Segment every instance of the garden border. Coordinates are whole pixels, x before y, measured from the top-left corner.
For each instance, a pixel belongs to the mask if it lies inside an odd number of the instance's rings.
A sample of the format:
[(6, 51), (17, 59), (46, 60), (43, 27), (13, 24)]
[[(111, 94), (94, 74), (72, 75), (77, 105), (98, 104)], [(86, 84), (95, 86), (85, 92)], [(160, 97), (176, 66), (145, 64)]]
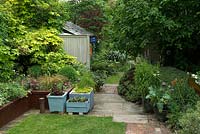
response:
[(50, 92), (48, 91), (31, 91), (26, 97), (20, 98), (17, 99), (10, 102), (6, 104), (1, 107), (0, 108), (0, 128), (7, 124), (9, 122), (20, 116), (26, 112), (31, 109), (39, 109), (39, 98), (45, 98), (45, 108), (48, 109), (48, 103), (46, 97), (46, 95)]

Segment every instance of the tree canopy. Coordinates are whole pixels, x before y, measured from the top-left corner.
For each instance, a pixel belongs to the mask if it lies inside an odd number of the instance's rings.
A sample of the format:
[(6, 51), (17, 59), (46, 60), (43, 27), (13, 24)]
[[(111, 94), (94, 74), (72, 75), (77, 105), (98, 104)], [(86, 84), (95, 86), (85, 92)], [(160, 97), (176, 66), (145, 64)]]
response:
[(106, 22), (105, 9), (106, 3), (102, 0), (71, 0), (70, 3), (71, 17), (71, 21), (76, 24), (81, 26), (81, 27), (85, 28), (90, 31), (95, 33), (95, 34), (99, 35), (103, 26)]
[(175, 55), (181, 51), (183, 56), (184, 51), (193, 48), (199, 47), (200, 35), (200, 1), (192, 0), (188, 1), (176, 0), (162, 0), (158, 1), (144, 0), (119, 0), (115, 7), (114, 14), (113, 29), (115, 34), (113, 40), (116, 46), (120, 49), (126, 50), (129, 54), (134, 55), (141, 53), (143, 49), (149, 47), (156, 46), (162, 55), (165, 54), (165, 50), (168, 48), (173, 48), (175, 51)]

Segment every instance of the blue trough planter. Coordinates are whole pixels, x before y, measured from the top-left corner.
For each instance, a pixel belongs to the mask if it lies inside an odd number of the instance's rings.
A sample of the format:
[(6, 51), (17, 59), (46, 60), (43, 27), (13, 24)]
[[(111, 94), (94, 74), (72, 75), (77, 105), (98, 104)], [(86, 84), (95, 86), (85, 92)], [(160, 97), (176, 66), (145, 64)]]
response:
[(50, 92), (47, 96), (49, 107), (49, 111), (52, 112), (63, 112), (64, 114), (65, 110), (65, 106), (67, 95), (68, 92), (66, 92), (61, 96), (56, 96), (50, 95)]
[(90, 105), (89, 101), (83, 102), (71, 102), (67, 101), (66, 104), (66, 112), (72, 113), (76, 112), (75, 113), (77, 112), (78, 113), (88, 113), (89, 109), (90, 109)]
[(91, 92), (87, 93), (76, 93), (76, 92), (72, 90), (69, 94), (69, 98), (80, 97), (84, 97), (88, 99), (89, 101), (90, 106), (89, 110), (91, 110), (93, 108), (94, 104), (94, 91), (92, 90)]

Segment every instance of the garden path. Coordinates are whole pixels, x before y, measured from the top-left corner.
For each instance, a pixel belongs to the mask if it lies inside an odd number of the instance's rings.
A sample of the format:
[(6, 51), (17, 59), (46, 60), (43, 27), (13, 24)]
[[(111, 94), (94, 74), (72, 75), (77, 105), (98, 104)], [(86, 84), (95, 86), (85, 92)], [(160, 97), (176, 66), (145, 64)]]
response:
[(168, 129), (161, 123), (157, 121), (156, 120), (153, 115), (151, 115), (144, 113), (142, 107), (139, 105), (129, 102), (125, 101), (122, 97), (117, 94), (117, 84), (105, 84), (101, 92), (95, 94), (95, 104), (93, 109), (89, 114), (89, 115), (100, 116), (111, 116), (113, 117), (113, 121), (118, 122), (123, 122), (127, 123), (126, 134), (168, 134), (170, 133)]

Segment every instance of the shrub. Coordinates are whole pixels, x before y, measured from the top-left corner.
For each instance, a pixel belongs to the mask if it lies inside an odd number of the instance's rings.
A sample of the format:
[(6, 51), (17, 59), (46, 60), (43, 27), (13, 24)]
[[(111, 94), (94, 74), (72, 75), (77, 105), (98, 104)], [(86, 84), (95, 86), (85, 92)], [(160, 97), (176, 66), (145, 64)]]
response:
[(186, 72), (183, 71), (173, 67), (160, 67), (160, 79), (168, 84), (170, 84), (173, 80), (177, 79), (181, 79), (186, 78), (188, 77)]
[(66, 66), (67, 65), (72, 65), (77, 63), (76, 59), (75, 58), (75, 57), (68, 55), (63, 52), (64, 53), (60, 52), (51, 52), (47, 54), (43, 57), (43, 58), (47, 59), (45, 61), (40, 63), (42, 67), (42, 70), (43, 74), (50, 74), (50, 75), (58, 73), (60, 69)]
[(78, 76), (78, 72), (71, 66), (68, 65), (64, 67), (59, 71), (59, 75), (60, 74), (68, 78), (71, 82), (75, 82), (77, 80)]
[(92, 65), (91, 66), (91, 70), (95, 72), (95, 71), (100, 70), (106, 72), (107, 75), (110, 75), (114, 73), (115, 72), (114, 68), (114, 64), (113, 64), (108, 61), (93, 61)]
[(127, 56), (126, 54), (121, 52), (118, 50), (119, 51), (116, 50), (114, 51), (109, 51), (106, 56), (107, 59), (111, 61), (120, 62), (126, 62)]
[(53, 83), (52, 87), (51, 88), (51, 95), (57, 95), (55, 96), (60, 95), (62, 95), (66, 92), (64, 91), (71, 87), (71, 84), (68, 82), (59, 82), (57, 83)]
[(61, 83), (68, 82), (68, 78), (62, 75), (60, 75), (56, 74), (56, 75), (49, 76), (45, 75), (46, 76), (40, 76), (37, 80), (39, 83), (39, 89), (46, 90), (50, 90), (53, 86), (54, 83)]
[(136, 101), (140, 99), (140, 97), (137, 90), (136, 89), (134, 83), (134, 75), (135, 69), (134, 67), (130, 69), (126, 72), (124, 74), (121, 79), (120, 79), (118, 88), (116, 89), (118, 89), (118, 93), (123, 96), (126, 100), (131, 101)]
[(95, 89), (96, 91), (100, 91), (101, 89), (101, 88), (105, 82), (107, 76), (105, 71), (102, 71), (98, 70), (94, 72), (94, 80), (96, 84), (95, 85)]
[(20, 98), (26, 96), (27, 93), (21, 85), (17, 83), (0, 83), (0, 106), (4, 104), (9, 101), (11, 101), (17, 98)]
[(143, 98), (147, 95), (149, 91), (148, 89), (150, 86), (155, 87), (161, 86), (160, 85), (159, 70), (158, 66), (156, 66), (149, 64), (145, 61), (142, 61), (138, 63), (135, 66), (135, 76), (134, 80), (135, 82), (135, 86), (139, 93), (142, 98)]
[(92, 75), (90, 72), (85, 72), (80, 78), (80, 80), (78, 84), (77, 83), (78, 88), (90, 87), (94, 88), (95, 87), (95, 83)]
[(8, 100), (6, 99), (4, 94), (0, 94), (0, 107), (4, 104), (8, 102)]
[(54, 29), (40, 28), (42, 29), (34, 30), (31, 32), (27, 32), (24, 36), (20, 36), (20, 37), (16, 39), (18, 51), (19, 51), (19, 56), (16, 61), (18, 62), (18, 68), (22, 68), (21, 72), (22, 71), (27, 71), (27, 66), (33, 65), (34, 64), (41, 65), (42, 73), (45, 74), (53, 74), (57, 73), (60, 69), (66, 65), (76, 64), (77, 61), (76, 61), (75, 57), (69, 55), (65, 53), (62, 47), (62, 43), (63, 43), (62, 39), (58, 36), (58, 31)]
[(198, 102), (195, 108), (196, 109), (191, 109), (187, 110), (187, 112), (183, 114), (181, 118), (180, 117), (179, 122), (181, 129), (177, 132), (180, 134), (200, 134), (200, 102)]
[(172, 128), (177, 128), (180, 126), (176, 123), (178, 123), (178, 120), (181, 116), (180, 112), (184, 112), (189, 108), (190, 108), (194, 107), (196, 103), (199, 99), (199, 97), (194, 90), (195, 89), (190, 88), (187, 82), (187, 80), (183, 79), (182, 80), (178, 80), (175, 86), (174, 85), (174, 89), (171, 94), (171, 99), (172, 99), (170, 103), (169, 102), (169, 107), (168, 122)]
[(31, 66), (28, 70), (28, 74), (32, 76), (33, 77), (37, 78), (38, 77), (42, 74), (41, 66), (39, 65), (33, 65), (35, 66)]
[(11, 79), (14, 74), (13, 70), (14, 68), (14, 64), (13, 60), (15, 60), (16, 54), (15, 50), (10, 49), (8, 46), (4, 45), (1, 45), (0, 43), (0, 53), (1, 51), (0, 56), (0, 80), (1, 82), (5, 82)]
[(157, 108), (160, 113), (163, 113), (161, 112), (165, 109), (163, 108), (167, 108), (169, 103), (170, 103), (171, 99), (170, 89), (166, 87), (159, 87), (157, 88), (149, 87), (149, 92), (147, 96), (146, 95), (146, 99), (149, 99), (153, 106)]

